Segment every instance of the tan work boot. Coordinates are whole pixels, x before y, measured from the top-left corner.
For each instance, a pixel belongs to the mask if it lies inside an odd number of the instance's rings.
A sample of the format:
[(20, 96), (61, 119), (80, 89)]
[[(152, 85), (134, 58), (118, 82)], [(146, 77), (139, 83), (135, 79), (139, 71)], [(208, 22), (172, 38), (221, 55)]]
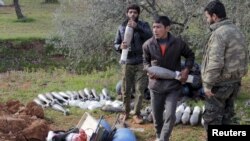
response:
[(122, 95), (118, 95), (116, 98), (116, 100), (122, 100), (123, 99)]
[(134, 110), (131, 110), (129, 114), (131, 115), (135, 115), (136, 114)]
[(143, 122), (143, 118), (140, 116), (136, 115), (132, 117), (134, 118), (133, 119), (134, 123), (138, 124), (142, 124)]
[(129, 118), (129, 114), (121, 114), (119, 118), (122, 122), (124, 122)]

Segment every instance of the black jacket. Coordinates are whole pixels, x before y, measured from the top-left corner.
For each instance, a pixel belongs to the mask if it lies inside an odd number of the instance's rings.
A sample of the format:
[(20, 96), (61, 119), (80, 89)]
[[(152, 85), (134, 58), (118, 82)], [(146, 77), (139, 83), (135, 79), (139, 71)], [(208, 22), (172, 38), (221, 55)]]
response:
[[(143, 54), (142, 47), (143, 43), (152, 36), (152, 32), (148, 23), (147, 22), (139, 21), (138, 20), (136, 28), (134, 30), (133, 37), (131, 43), (131, 47), (129, 51), (127, 59), (126, 64), (129, 64), (134, 65), (139, 64), (143, 62), (142, 55)], [(116, 34), (115, 40), (114, 43), (114, 47), (117, 52), (121, 53), (122, 50), (121, 50), (120, 46), (124, 38), (125, 29), (127, 24), (127, 21), (124, 22), (124, 23), (120, 25)]]

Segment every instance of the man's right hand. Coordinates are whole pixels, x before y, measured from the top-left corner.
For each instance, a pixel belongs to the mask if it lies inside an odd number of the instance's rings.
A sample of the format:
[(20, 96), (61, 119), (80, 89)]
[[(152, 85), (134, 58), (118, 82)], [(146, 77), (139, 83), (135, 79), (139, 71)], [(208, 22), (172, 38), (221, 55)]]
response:
[(126, 49), (127, 47), (127, 43), (126, 42), (122, 42), (121, 46), (119, 47), (122, 49)]
[(156, 74), (154, 73), (150, 73), (148, 72), (147, 74), (150, 79), (157, 79)]
[(137, 24), (135, 21), (131, 20), (129, 20), (127, 24), (128, 26), (132, 28), (136, 28)]

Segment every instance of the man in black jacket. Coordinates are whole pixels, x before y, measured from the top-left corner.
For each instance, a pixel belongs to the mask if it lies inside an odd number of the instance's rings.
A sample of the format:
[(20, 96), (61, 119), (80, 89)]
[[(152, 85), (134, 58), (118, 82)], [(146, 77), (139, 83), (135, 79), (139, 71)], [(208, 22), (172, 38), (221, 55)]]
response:
[[(175, 123), (176, 118), (175, 115), (176, 107), (178, 98), (181, 94), (181, 89), (182, 85), (186, 82), (190, 70), (193, 66), (194, 62), (194, 53), (189, 48), (185, 42), (169, 33), (170, 29), (170, 21), (168, 17), (164, 16), (159, 16), (154, 20), (153, 27), (153, 32), (154, 36), (145, 42), (143, 46), (143, 52), (144, 66), (145, 70), (149, 67), (153, 66), (157, 66), (165, 68), (174, 71), (181, 71), (179, 80), (173, 79), (165, 79), (157, 78), (155, 74), (151, 73), (148, 73), (149, 78), (149, 82), (148, 87), (150, 91), (152, 111), (153, 112), (154, 124), (156, 132), (157, 141), (168, 141)], [(182, 56), (186, 58), (184, 70), (181, 70), (181, 58)], [(165, 120), (163, 120), (163, 115), (164, 117)], [(166, 112), (163, 111), (166, 110)]]
[[(117, 52), (121, 53), (122, 49), (124, 49), (128, 48), (129, 50), (126, 62), (122, 65), (122, 90), (123, 100), (125, 111), (123, 118), (124, 122), (127, 118), (128, 119), (130, 111), (131, 90), (134, 86), (136, 95), (135, 96), (135, 104), (134, 109), (131, 113), (135, 114), (133, 117), (134, 122), (139, 124), (143, 122), (142, 118), (140, 116), (140, 112), (142, 104), (143, 94), (148, 82), (146, 73), (143, 69), (143, 62), (142, 55), (143, 53), (142, 48), (142, 44), (148, 39), (152, 36), (152, 32), (148, 23), (143, 21), (139, 20), (140, 8), (138, 5), (132, 4), (127, 7), (127, 11), (126, 14), (127, 18), (119, 27), (115, 38), (114, 47)], [(129, 47), (125, 41), (124, 43), (124, 35), (126, 26), (133, 28), (133, 35), (132, 40), (130, 44), (130, 46)]]

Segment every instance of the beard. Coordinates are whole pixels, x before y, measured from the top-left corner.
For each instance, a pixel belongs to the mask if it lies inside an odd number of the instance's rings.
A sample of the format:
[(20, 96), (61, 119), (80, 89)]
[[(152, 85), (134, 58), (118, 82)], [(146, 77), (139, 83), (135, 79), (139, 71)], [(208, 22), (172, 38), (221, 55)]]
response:
[(209, 25), (211, 25), (215, 23), (215, 21), (211, 19), (211, 21), (209, 21)]
[[(126, 26), (129, 20), (134, 18), (130, 18), (127, 16), (125, 20), (122, 24), (122, 25)], [(134, 20), (136, 23), (139, 21), (139, 16), (137, 17), (135, 17)]]
[(127, 17), (127, 20), (131, 20), (131, 19), (136, 22), (138, 22), (139, 16), (137, 17), (130, 17), (132, 18)]

